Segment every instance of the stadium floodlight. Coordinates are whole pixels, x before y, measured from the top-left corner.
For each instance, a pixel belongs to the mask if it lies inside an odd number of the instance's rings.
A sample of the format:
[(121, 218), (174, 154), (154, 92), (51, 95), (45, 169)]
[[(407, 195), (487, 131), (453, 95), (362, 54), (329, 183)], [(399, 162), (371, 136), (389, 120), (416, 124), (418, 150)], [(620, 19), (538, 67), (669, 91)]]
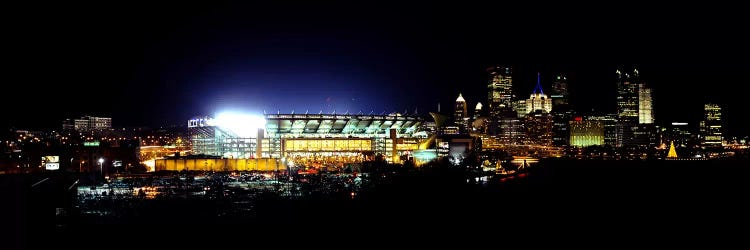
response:
[(214, 121), (215, 125), (223, 129), (230, 131), (239, 137), (248, 138), (255, 138), (257, 135), (258, 128), (265, 128), (265, 120), (261, 115), (239, 113), (235, 112), (223, 112), (216, 115)]

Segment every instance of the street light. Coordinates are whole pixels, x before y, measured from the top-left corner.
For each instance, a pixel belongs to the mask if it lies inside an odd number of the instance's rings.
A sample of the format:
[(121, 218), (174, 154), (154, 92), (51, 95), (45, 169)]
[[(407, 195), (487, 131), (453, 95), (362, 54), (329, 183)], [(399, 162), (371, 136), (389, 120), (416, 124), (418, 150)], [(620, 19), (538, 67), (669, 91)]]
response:
[(98, 162), (100, 166), (100, 172), (103, 178), (103, 167), (102, 167), (104, 160), (103, 158), (99, 158)]

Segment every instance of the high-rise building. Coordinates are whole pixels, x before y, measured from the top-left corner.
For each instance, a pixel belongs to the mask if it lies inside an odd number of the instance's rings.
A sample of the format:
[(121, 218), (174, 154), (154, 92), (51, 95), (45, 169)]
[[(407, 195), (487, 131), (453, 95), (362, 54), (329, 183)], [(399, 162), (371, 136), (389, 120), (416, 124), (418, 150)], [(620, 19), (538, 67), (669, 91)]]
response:
[(721, 107), (717, 104), (708, 103), (704, 105), (704, 118), (700, 125), (701, 142), (701, 146), (706, 147), (721, 147), (723, 139), (722, 131), (721, 116)]
[(653, 124), (654, 122), (653, 110), (652, 97), (651, 92), (652, 94), (652, 89), (645, 86), (642, 82), (639, 86), (639, 111), (638, 116), (640, 124)]
[(459, 92), (459, 95), (455, 103), (454, 121), (459, 126), (462, 131), (468, 131), (468, 121), (467, 104), (465, 100)]
[(501, 144), (506, 145), (522, 145), (525, 140), (525, 136), (526, 132), (522, 120), (518, 118), (516, 112), (509, 107), (505, 107), (500, 110), (500, 118), (498, 122), (498, 127), (500, 131), (499, 138)]
[(559, 74), (555, 76), (555, 79), (552, 86), (552, 92), (550, 97), (553, 101), (553, 105), (557, 106), (558, 105), (563, 105), (568, 104), (568, 100), (569, 96), (568, 89), (567, 76), (563, 74)]
[(562, 104), (560, 105), (554, 105), (552, 113), (553, 119), (553, 146), (565, 146), (570, 145), (570, 122), (576, 114), (572, 109), (569, 104)]
[(601, 121), (604, 129), (604, 145), (616, 146), (617, 140), (617, 128), (618, 130), (617, 121), (617, 114), (611, 114), (597, 115), (587, 116), (585, 120)]
[(627, 73), (621, 68), (616, 71), (617, 77), (617, 119), (616, 146), (619, 147), (636, 145), (634, 140), (633, 127), (639, 123), (639, 85), (640, 81), (639, 77), (639, 73), (637, 69), (633, 69), (632, 73)]
[(517, 117), (520, 118), (525, 118), (528, 113), (527, 110), (528, 105), (527, 104), (527, 99), (521, 99), (513, 101), (512, 107), (515, 112), (517, 113)]
[(553, 128), (553, 118), (551, 114), (543, 110), (535, 110), (534, 112), (527, 114), (524, 125), (526, 129), (526, 144), (532, 145), (545, 146), (551, 146), (553, 141), (552, 126)]
[(511, 67), (503, 66), (495, 66), (487, 69), (489, 74), (488, 89), (489, 121), (488, 132), (492, 135), (496, 135), (500, 132), (499, 127), (499, 121), (504, 108), (511, 107), (513, 98), (512, 85), (512, 71)]
[(599, 120), (584, 120), (580, 117), (577, 117), (569, 122), (570, 126), (570, 145), (578, 147), (584, 147), (596, 145), (604, 145), (605, 141), (604, 129), (604, 125), (603, 121)]
[(537, 84), (533, 92), (530, 97), (526, 102), (526, 114), (532, 113), (537, 110), (542, 110), (548, 113), (552, 111), (552, 101), (543, 91), (540, 81), (540, 75), (538, 72)]

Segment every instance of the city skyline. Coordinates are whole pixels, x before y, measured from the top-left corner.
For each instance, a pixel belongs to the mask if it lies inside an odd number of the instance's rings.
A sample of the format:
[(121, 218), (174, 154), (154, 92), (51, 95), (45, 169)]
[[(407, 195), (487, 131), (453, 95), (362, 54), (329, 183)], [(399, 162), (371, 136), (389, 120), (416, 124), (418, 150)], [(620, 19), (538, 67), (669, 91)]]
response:
[[(557, 26), (539, 23), (511, 22), (533, 12), (524, 6), (507, 6), (520, 12), (499, 19), (509, 23), (505, 31), (488, 23), (491, 17), (475, 17), (463, 20), (442, 19), (442, 14), (478, 10), (464, 5), (454, 9), (438, 5), (425, 9), (409, 4), (396, 9), (385, 6), (351, 5), (306, 5), (244, 4), (223, 2), (211, 5), (181, 5), (127, 6), (101, 13), (85, 13), (74, 6), (58, 6), (74, 16), (51, 24), (63, 13), (42, 7), (37, 21), (27, 23), (33, 27), (45, 27), (52, 32), (50, 36), (20, 30), (15, 42), (21, 50), (11, 53), (10, 59), (16, 61), (11, 74), (21, 81), (12, 85), (3, 97), (12, 107), (0, 126), (22, 128), (56, 128), (61, 120), (89, 114), (114, 118), (115, 126), (158, 126), (181, 123), (196, 115), (210, 115), (225, 109), (237, 109), (255, 112), (342, 112), (427, 112), (436, 110), (438, 102), (448, 108), (461, 92), (470, 108), (486, 99), (487, 67), (503, 64), (514, 68), (514, 95), (523, 98), (532, 92), (539, 71), (543, 88), (550, 89), (555, 73), (567, 74), (572, 104), (580, 111), (615, 112), (616, 78), (614, 71), (621, 65), (637, 67), (652, 90), (654, 115), (657, 124), (686, 121), (697, 127), (705, 102), (721, 104), (730, 134), (745, 133), (740, 129), (741, 113), (748, 108), (737, 88), (749, 64), (731, 62), (722, 58), (740, 58), (747, 50), (739, 45), (744, 40), (731, 32), (733, 23), (723, 19), (706, 24), (725, 24), (712, 30), (693, 26), (687, 15), (649, 10), (641, 14), (639, 19), (629, 23), (638, 28), (634, 33), (645, 38), (636, 40), (620, 39), (620, 30), (596, 30), (575, 18), (565, 19)], [(583, 13), (540, 10), (537, 14), (559, 18)], [(592, 14), (583, 17), (596, 17), (618, 28), (628, 23)], [(684, 22), (663, 33), (666, 16)], [(694, 38), (694, 31), (702, 31), (714, 37)], [(55, 105), (24, 105), (31, 99)], [(710, 86), (697, 91), (687, 86)], [(86, 18), (96, 18), (99, 22), (85, 23)], [(387, 18), (378, 14), (387, 10), (391, 15)], [(46, 74), (33, 74), (40, 69)]]

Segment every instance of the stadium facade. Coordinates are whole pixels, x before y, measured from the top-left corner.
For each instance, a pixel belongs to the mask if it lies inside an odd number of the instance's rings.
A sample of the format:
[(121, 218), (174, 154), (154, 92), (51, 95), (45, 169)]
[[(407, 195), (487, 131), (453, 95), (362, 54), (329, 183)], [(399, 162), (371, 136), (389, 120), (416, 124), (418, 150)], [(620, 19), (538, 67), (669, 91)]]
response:
[(389, 162), (398, 163), (413, 156), (414, 153), (427, 148), (429, 141), (425, 120), (422, 116), (394, 113), (386, 115), (339, 114), (267, 114), (261, 119), (233, 119), (205, 117), (197, 117), (188, 121), (194, 155), (201, 155), (234, 159), (253, 159), (260, 158), (281, 159), (286, 165), (339, 167), (349, 163), (362, 162), (365, 158), (380, 154)]

